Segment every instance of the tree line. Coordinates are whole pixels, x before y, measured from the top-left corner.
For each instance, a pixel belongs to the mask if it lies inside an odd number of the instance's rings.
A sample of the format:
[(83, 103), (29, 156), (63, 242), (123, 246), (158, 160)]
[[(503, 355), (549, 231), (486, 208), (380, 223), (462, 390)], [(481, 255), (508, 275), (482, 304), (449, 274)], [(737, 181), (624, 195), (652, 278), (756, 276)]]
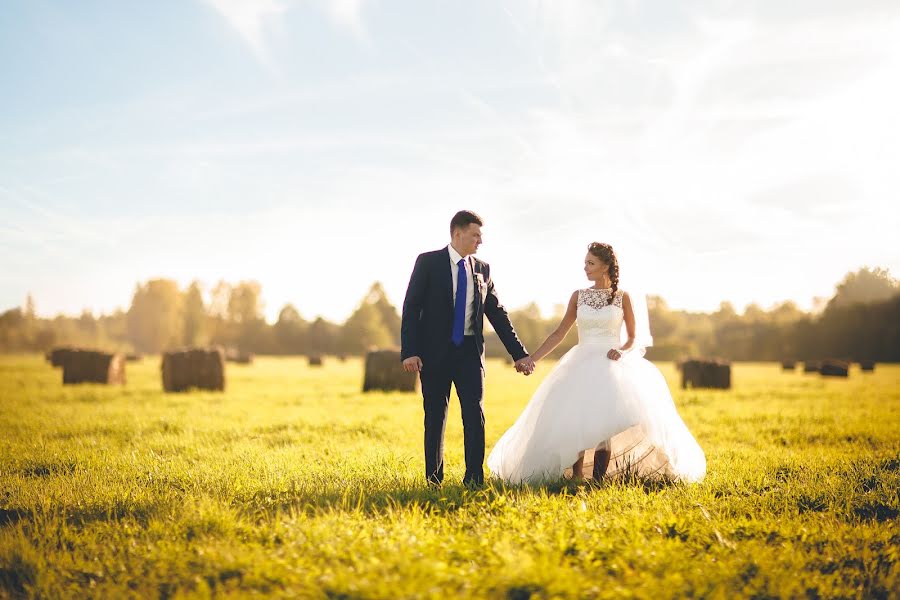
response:
[[(374, 347), (390, 347), (399, 345), (400, 314), (388, 300), (381, 283), (375, 282), (345, 322), (336, 324), (321, 317), (307, 321), (293, 304), (283, 306), (274, 325), (263, 318), (262, 289), (257, 281), (219, 282), (207, 292), (198, 281), (182, 289), (170, 279), (153, 279), (136, 286), (129, 309), (98, 316), (86, 311), (78, 316), (38, 317), (30, 295), (24, 307), (17, 307), (0, 314), (0, 352), (43, 352), (55, 346), (68, 345), (153, 354), (178, 347), (214, 344), (258, 354), (306, 354), (359, 355)], [(848, 274), (837, 284), (834, 296), (817, 311), (803, 312), (792, 302), (784, 302), (766, 310), (751, 304), (740, 314), (726, 301), (713, 313), (672, 310), (659, 295), (647, 299), (654, 344), (646, 356), (655, 360), (676, 360), (689, 356), (711, 356), (734, 360), (820, 359), (828, 357), (895, 362), (900, 361), (900, 284), (885, 270), (864, 268)], [(510, 312), (515, 327), (527, 348), (536, 348), (557, 325), (561, 314), (543, 318), (535, 303)], [(492, 357), (507, 356), (496, 335), (487, 335), (485, 352)], [(558, 357), (578, 341), (575, 328), (555, 352)]]

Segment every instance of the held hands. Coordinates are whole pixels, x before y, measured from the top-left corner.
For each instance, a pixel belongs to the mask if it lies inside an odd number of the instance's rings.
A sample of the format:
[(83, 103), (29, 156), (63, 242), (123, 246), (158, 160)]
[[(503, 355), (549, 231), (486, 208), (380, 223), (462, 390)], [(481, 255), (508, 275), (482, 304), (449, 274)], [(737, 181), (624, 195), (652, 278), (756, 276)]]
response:
[(517, 372), (522, 373), (527, 376), (533, 373), (535, 369), (535, 362), (530, 356), (526, 356), (515, 362), (515, 368)]
[(607, 356), (610, 360), (618, 360), (622, 357), (623, 353), (619, 350), (614, 348), (608, 351)]
[(420, 372), (423, 368), (423, 364), (421, 359), (417, 356), (413, 356), (404, 360), (402, 364), (404, 371), (409, 372)]

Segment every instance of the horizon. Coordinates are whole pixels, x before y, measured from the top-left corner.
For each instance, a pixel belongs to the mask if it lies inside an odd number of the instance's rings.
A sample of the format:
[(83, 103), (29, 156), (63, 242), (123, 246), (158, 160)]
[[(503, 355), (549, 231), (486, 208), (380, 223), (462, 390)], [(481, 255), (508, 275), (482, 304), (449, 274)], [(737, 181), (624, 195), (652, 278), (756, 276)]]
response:
[[(751, 303), (740, 308), (723, 299), (713, 310), (694, 310), (671, 306), (664, 296), (653, 294), (648, 295), (660, 298), (665, 302), (668, 310), (698, 314), (711, 314), (720, 308), (722, 304), (729, 303), (738, 315), (744, 315), (750, 306), (755, 306), (767, 312), (792, 301), (803, 313), (818, 314), (837, 291), (838, 281), (832, 294), (826, 297), (818, 297), (812, 300), (812, 308), (806, 309), (790, 299), (775, 302), (767, 306)], [(288, 301), (287, 303), (278, 307), (274, 318), (270, 318), (268, 312), (264, 310), (263, 318), (268, 325), (274, 325), (278, 320), (278, 313), (288, 305), (293, 306), (305, 321), (312, 322), (319, 318), (338, 324), (343, 323), (352, 315), (352, 311), (346, 315), (337, 319), (330, 319), (321, 314), (313, 315), (306, 312), (297, 303)], [(552, 319), (558, 316), (560, 310), (564, 310), (564, 304), (555, 305), (552, 311), (546, 311), (534, 302), (527, 302), (518, 306), (505, 306), (511, 312), (525, 309), (532, 305), (537, 305), (542, 320)], [(184, 293), (195, 280), (200, 284), (205, 308), (209, 310), (211, 289), (215, 285), (207, 285), (195, 279), (183, 284), (177, 281), (180, 292)], [(40, 310), (35, 310), (35, 314), (38, 318), (51, 320), (58, 317), (77, 318), (85, 312), (71, 313), (41, 314)], [(112, 315), (119, 311), (127, 313), (130, 307), (130, 303), (125, 306), (118, 306), (107, 312), (88, 311), (95, 318)], [(397, 310), (399, 315), (402, 311), (402, 299), (398, 304), (385, 292), (388, 300)], [(26, 302), (17, 307), (0, 308), (0, 312), (17, 308), (25, 310), (27, 303), (27, 297)], [(261, 288), (260, 298), (264, 307), (268, 305), (265, 300), (265, 289)], [(859, 268), (854, 273), (864, 269), (874, 270), (879, 268), (866, 265)], [(367, 290), (376, 285), (384, 285), (377, 280), (370, 283)], [(364, 293), (359, 299), (353, 310), (366, 298)], [(147, 281), (136, 282), (136, 286), (147, 284)], [(223, 282), (231, 286), (242, 282)], [(888, 270), (888, 275), (896, 281), (892, 274)], [(150, 279), (171, 279), (163, 277)], [(32, 300), (36, 306), (37, 302), (32, 296)]]
[(711, 312), (726, 300), (742, 313), (750, 303), (766, 308), (788, 300), (808, 312), (848, 273), (868, 265), (900, 273), (900, 246), (887, 243), (900, 227), (896, 197), (900, 184), (900, 85), (900, 5), (880, 0), (863, 7), (832, 1), (777, 6), (759, 1), (723, 8), (712, 1), (663, 7), (632, 3), (458, 2), (451, 6), (404, 3), (205, 0), (169, 5), (13, 1), (0, 8), (0, 78), (10, 93), (0, 97), (0, 189), (0, 252), (4, 258), (0, 306), (22, 306), (30, 292), (40, 315), (106, 314), (128, 307), (136, 285), (158, 276), (187, 284), (256, 280), (262, 287), (267, 322), (289, 302), (307, 319), (345, 320), (374, 281), (380, 281), (399, 310), (416, 255), (448, 244), (450, 216), (462, 208), (483, 216), (485, 243), (477, 256), (490, 263), (501, 301), (512, 311), (534, 302), (546, 316), (585, 283), (580, 266), (589, 241), (609, 241), (620, 255), (623, 285), (661, 296), (674, 311)]

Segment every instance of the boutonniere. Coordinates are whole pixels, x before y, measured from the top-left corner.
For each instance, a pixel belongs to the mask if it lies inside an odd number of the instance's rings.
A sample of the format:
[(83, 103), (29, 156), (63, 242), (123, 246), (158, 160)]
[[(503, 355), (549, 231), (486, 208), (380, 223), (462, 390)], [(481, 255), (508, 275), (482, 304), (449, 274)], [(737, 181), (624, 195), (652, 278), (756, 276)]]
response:
[(484, 279), (482, 274), (480, 273), (475, 273), (474, 276), (476, 281), (479, 286), (479, 287), (483, 287), (485, 283), (484, 284)]

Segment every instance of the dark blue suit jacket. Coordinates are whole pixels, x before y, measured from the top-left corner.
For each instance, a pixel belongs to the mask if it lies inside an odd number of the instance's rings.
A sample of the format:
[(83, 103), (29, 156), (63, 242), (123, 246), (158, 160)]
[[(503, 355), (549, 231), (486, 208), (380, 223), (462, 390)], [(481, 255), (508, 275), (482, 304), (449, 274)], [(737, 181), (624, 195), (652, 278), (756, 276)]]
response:
[[(401, 360), (414, 356), (421, 357), (425, 370), (431, 364), (438, 363), (446, 357), (451, 339), (454, 313), (454, 299), (449, 249), (442, 249), (418, 255), (409, 283), (403, 306), (401, 330)], [(483, 324), (486, 315), (513, 360), (519, 360), (528, 354), (515, 332), (506, 310), (499, 302), (490, 273), (489, 265), (470, 255), (469, 259), (474, 275), (474, 297), (473, 326), (477, 346), (483, 365), (484, 361), (484, 347)]]

